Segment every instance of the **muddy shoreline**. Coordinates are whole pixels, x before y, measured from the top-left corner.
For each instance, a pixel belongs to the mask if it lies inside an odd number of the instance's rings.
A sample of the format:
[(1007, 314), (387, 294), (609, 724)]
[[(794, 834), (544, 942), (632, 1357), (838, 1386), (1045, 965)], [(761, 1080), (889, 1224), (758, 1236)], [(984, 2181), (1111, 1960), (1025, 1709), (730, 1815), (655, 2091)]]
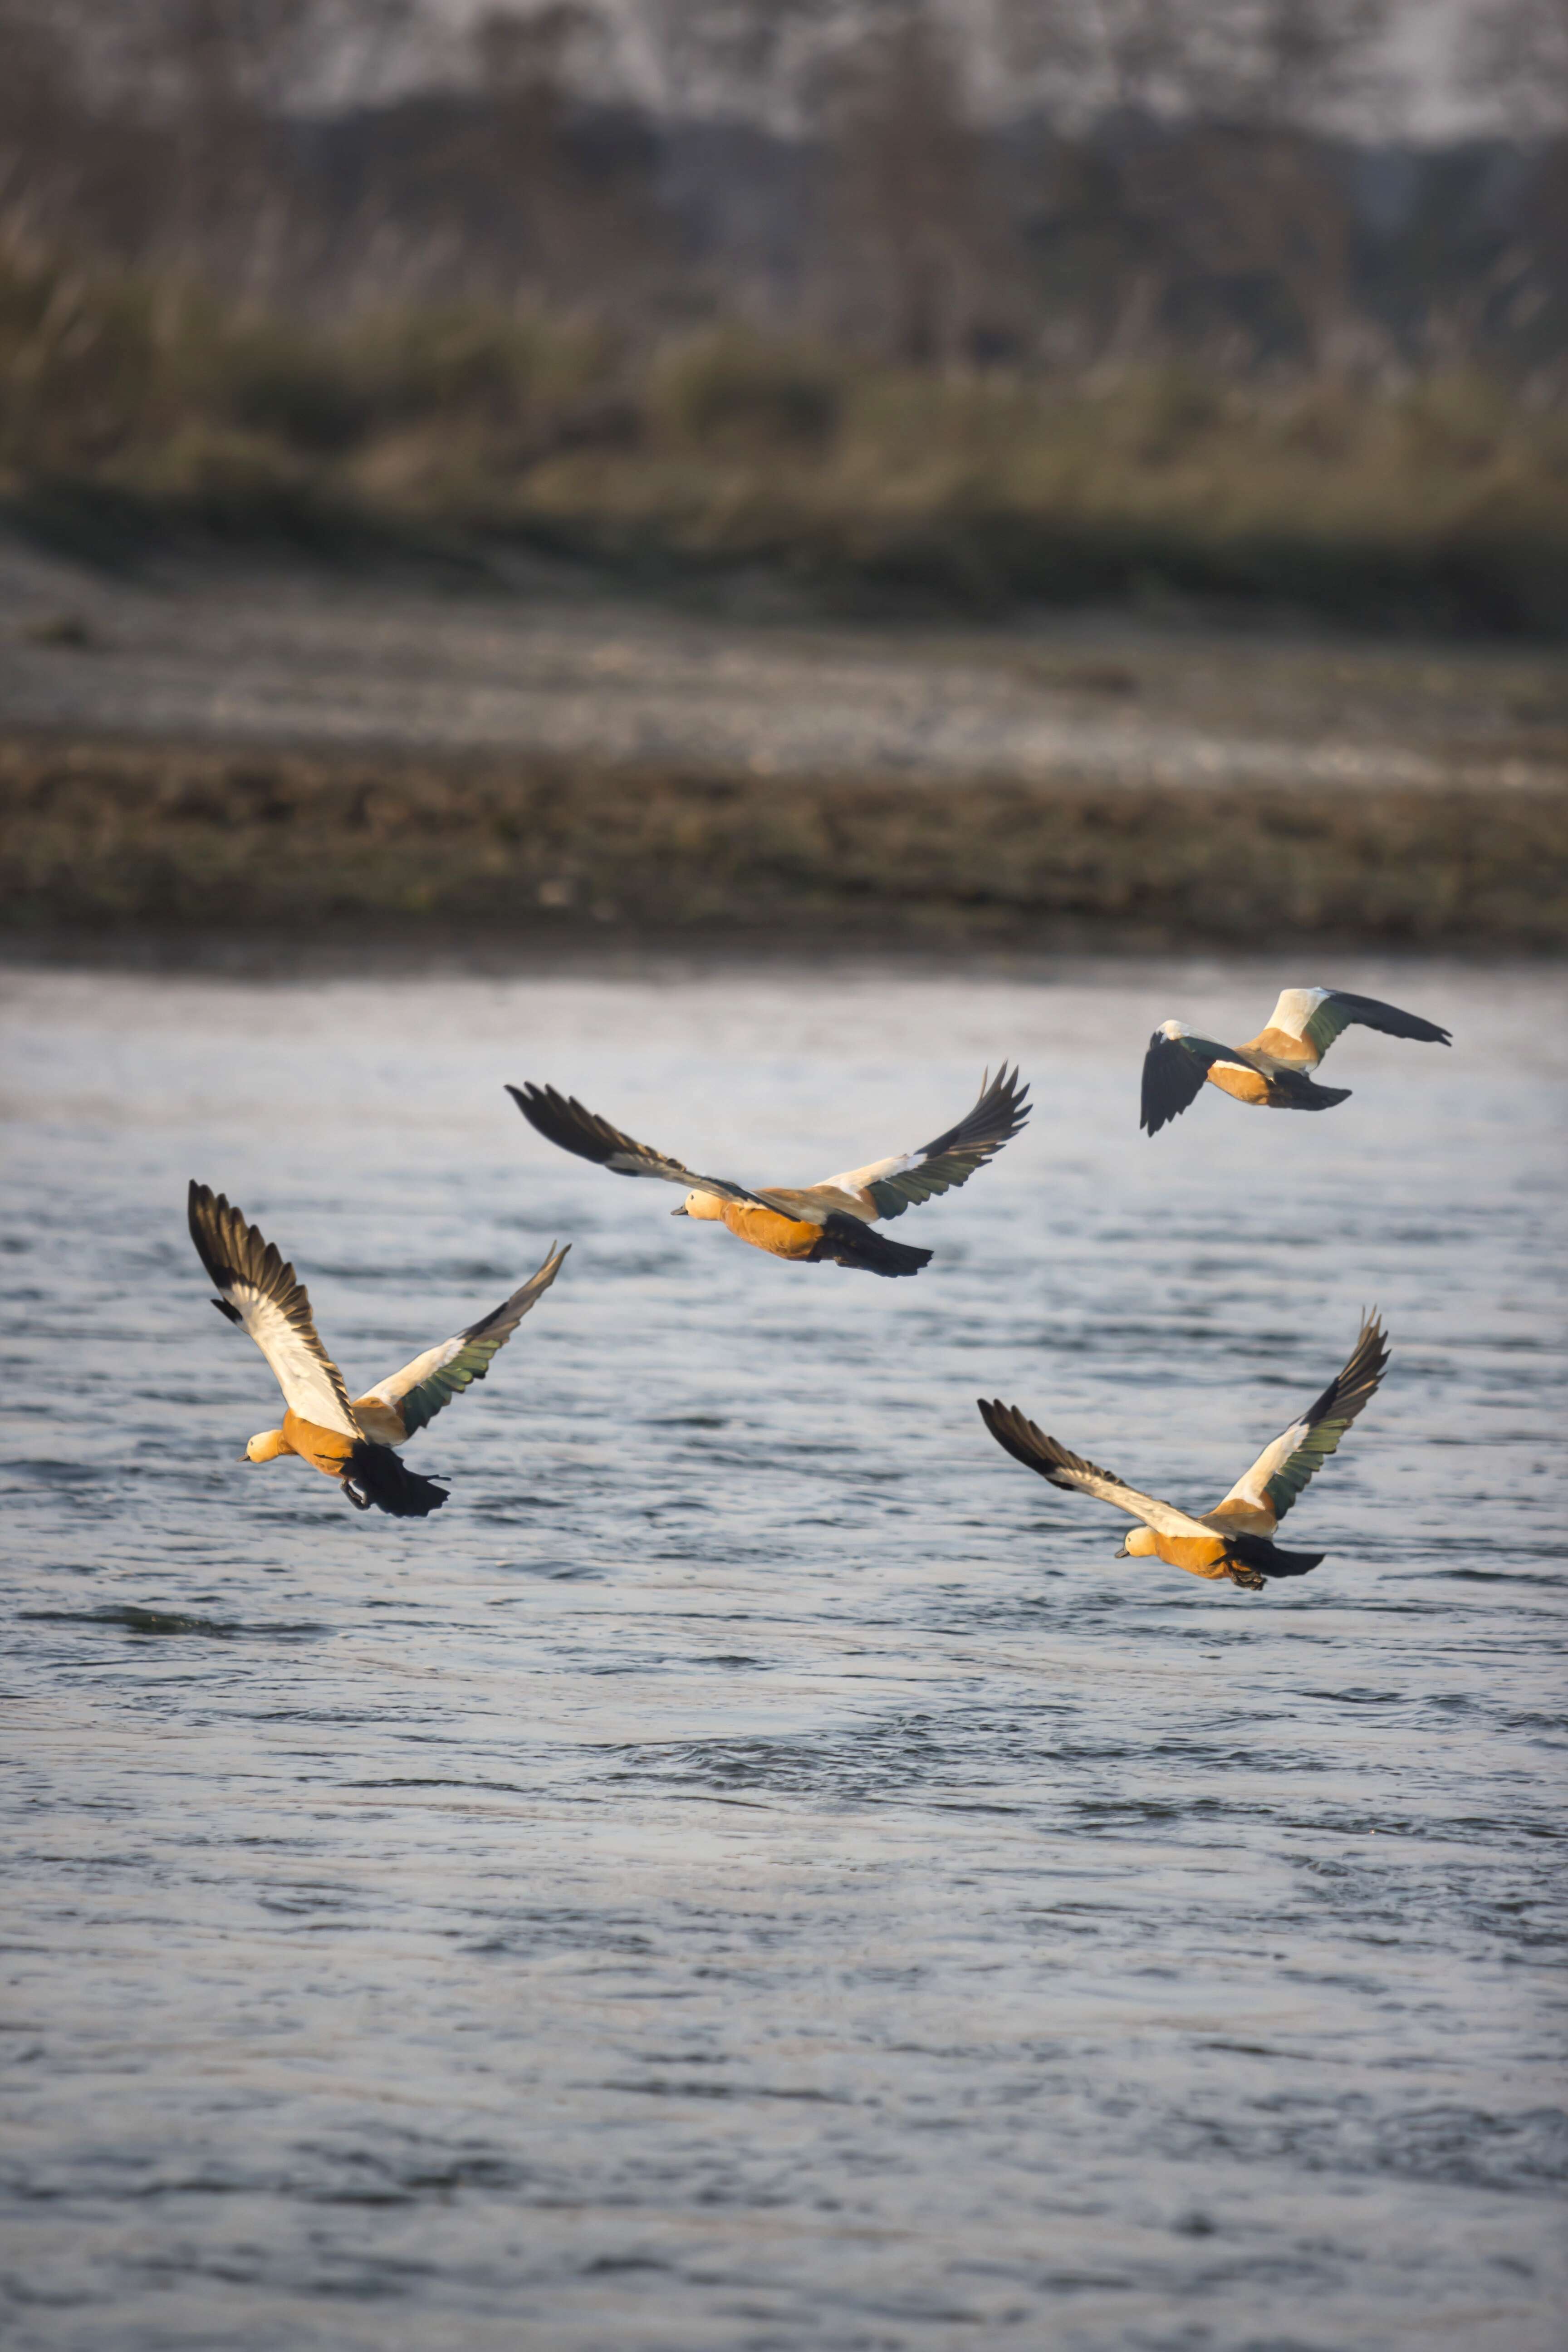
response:
[(282, 948), (479, 944), (522, 956), (647, 943), (827, 950), (1080, 951), (1097, 942), (1154, 949), (1256, 947), (1281, 938), (1551, 953), (1568, 946), (1568, 793), (1370, 786), (1352, 793), (1117, 785), (1079, 778), (922, 782), (879, 775), (724, 776), (679, 765), (609, 765), (537, 753), (429, 757), (26, 739), (0, 741), (0, 927), (12, 955), (77, 937), (111, 958), (145, 939), (240, 938)]
[(654, 944), (713, 951), (955, 955), (1239, 949), (1290, 939), (1480, 952), (1558, 952), (1568, 941), (1568, 664), (1555, 656), (1246, 629), (1191, 614), (1141, 623), (1093, 613), (987, 628), (872, 627), (627, 601), (560, 568), (461, 594), (426, 576), (215, 561), (114, 578), (0, 538), (0, 953), (104, 961), (374, 953), (598, 958)]

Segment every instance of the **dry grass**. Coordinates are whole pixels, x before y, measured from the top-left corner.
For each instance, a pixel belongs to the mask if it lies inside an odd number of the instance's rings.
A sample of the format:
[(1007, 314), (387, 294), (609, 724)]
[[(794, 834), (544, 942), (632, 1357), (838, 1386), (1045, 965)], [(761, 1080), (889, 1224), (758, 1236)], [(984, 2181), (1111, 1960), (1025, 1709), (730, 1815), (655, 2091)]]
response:
[(1568, 795), (1384, 791), (1330, 795), (984, 782), (963, 786), (837, 779), (719, 781), (673, 771), (631, 772), (537, 759), (435, 762), (20, 742), (0, 748), (0, 916), (14, 940), (87, 926), (100, 938), (150, 929), (312, 940), (376, 931), (394, 938), (463, 934), (521, 947), (585, 934), (858, 942), (1050, 942), (1089, 937), (1226, 944), (1314, 934), (1375, 941), (1561, 950), (1568, 941)]
[(832, 355), (725, 330), (639, 355), (584, 327), (470, 307), (368, 315), (329, 333), (233, 310), (179, 289), (82, 272), (13, 243), (0, 247), (0, 479), (19, 511), (96, 498), (149, 520), (324, 538), (357, 528), (529, 542), (658, 579), (763, 564), (835, 594), (913, 597), (960, 608), (1179, 593), (1263, 600), (1355, 622), (1561, 634), (1568, 630), (1568, 416), (1526, 412), (1501, 384), (1473, 376), (1438, 377), (1394, 395), (1326, 384), (1258, 389), (1162, 370), (1068, 386), (1012, 378), (848, 368)]

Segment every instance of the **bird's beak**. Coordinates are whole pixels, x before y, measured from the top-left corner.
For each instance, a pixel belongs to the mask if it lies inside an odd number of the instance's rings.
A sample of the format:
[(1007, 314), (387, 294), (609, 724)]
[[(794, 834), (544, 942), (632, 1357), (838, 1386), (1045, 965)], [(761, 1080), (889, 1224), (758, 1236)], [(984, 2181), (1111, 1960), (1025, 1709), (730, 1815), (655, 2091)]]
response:
[(248, 1450), (245, 1450), (237, 1459), (241, 1462), (248, 1464), (249, 1458)]
[(669, 1213), (674, 1217), (684, 1217), (689, 1213), (684, 1202), (676, 1206)]
[(1125, 1543), (1119, 1549), (1114, 1557), (1120, 1559), (1131, 1557)]

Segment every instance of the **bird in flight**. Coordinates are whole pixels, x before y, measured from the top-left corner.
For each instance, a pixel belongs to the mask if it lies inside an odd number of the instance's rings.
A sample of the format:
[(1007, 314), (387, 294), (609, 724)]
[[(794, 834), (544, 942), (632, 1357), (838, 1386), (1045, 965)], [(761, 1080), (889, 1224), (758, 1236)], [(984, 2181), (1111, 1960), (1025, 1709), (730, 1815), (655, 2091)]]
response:
[(1365, 1318), (1350, 1360), (1303, 1414), (1274, 1440), (1214, 1510), (1198, 1517), (1129, 1486), (1122, 1480), (1068, 1452), (1015, 1408), (981, 1399), (978, 1410), (995, 1441), (1017, 1460), (1058, 1487), (1079, 1490), (1122, 1510), (1140, 1522), (1115, 1556), (1153, 1556), (1207, 1580), (1226, 1580), (1247, 1590), (1260, 1590), (1270, 1579), (1305, 1574), (1325, 1555), (1282, 1550), (1271, 1541), (1279, 1522), (1381, 1383), (1388, 1358), (1386, 1335), (1375, 1311)]
[(351, 1402), (342, 1373), (317, 1336), (307, 1290), (278, 1252), (226, 1198), (192, 1181), (188, 1199), (188, 1225), (199, 1257), (219, 1295), (213, 1302), (226, 1318), (245, 1328), (265, 1356), (282, 1391), (286, 1410), (282, 1425), (250, 1437), (244, 1458), (258, 1464), (293, 1454), (339, 1482), (348, 1500), (361, 1511), (374, 1506), (395, 1517), (427, 1517), (446, 1501), (449, 1490), (406, 1468), (396, 1450), (474, 1381), (485, 1378), (495, 1355), (554, 1280), (569, 1247), (555, 1248), (531, 1278), (491, 1313), (418, 1357)]
[(1030, 1108), (1016, 1070), (1004, 1065), (993, 1081), (987, 1073), (974, 1106), (959, 1122), (917, 1150), (827, 1178), (809, 1187), (750, 1190), (730, 1181), (696, 1173), (680, 1162), (630, 1138), (551, 1087), (507, 1087), (521, 1111), (538, 1132), (565, 1150), (620, 1175), (658, 1179), (687, 1188), (685, 1200), (670, 1213), (721, 1223), (738, 1238), (775, 1256), (804, 1263), (832, 1262), (889, 1277), (916, 1275), (933, 1253), (889, 1240), (874, 1230), (876, 1223), (962, 1184), (1024, 1127)]
[(1152, 1036), (1143, 1066), (1141, 1124), (1152, 1136), (1186, 1109), (1207, 1082), (1247, 1104), (1284, 1109), (1323, 1110), (1346, 1099), (1351, 1090), (1315, 1086), (1310, 1076), (1345, 1027), (1357, 1024), (1398, 1038), (1450, 1045), (1450, 1032), (1379, 1001), (1339, 991), (1314, 988), (1284, 990), (1262, 1032), (1237, 1049), (1198, 1035), (1178, 1020), (1166, 1021)]

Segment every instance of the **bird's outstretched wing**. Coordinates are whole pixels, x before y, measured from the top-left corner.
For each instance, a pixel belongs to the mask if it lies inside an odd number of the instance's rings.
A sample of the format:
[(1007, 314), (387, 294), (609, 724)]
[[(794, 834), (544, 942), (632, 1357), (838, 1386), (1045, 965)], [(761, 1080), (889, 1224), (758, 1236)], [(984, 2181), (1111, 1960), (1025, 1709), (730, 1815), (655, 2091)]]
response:
[(509, 1085), (506, 1089), (533, 1129), (561, 1148), (621, 1176), (656, 1178), (728, 1201), (759, 1203), (761, 1196), (730, 1181), (696, 1173), (679, 1161), (636, 1140), (589, 1111), (575, 1098), (563, 1097), (553, 1087), (541, 1087), (530, 1082), (521, 1088)]
[(353, 1412), (378, 1405), (394, 1412), (401, 1423), (405, 1437), (415, 1434), (474, 1381), (484, 1379), (492, 1360), (535, 1303), (553, 1283), (571, 1244), (563, 1248), (554, 1247), (542, 1266), (500, 1306), (454, 1337), (426, 1350), (354, 1402)]
[(1215, 1531), (1172, 1505), (1131, 1488), (1115, 1475), (1068, 1452), (1020, 1412), (997, 1401), (978, 1400), (978, 1409), (992, 1436), (1013, 1457), (1057, 1486), (1083, 1492), (1117, 1507), (1164, 1535), (1211, 1538)]
[(1172, 1023), (1152, 1034), (1145, 1058), (1142, 1073), (1140, 1124), (1152, 1137), (1187, 1108), (1199, 1094), (1213, 1063), (1235, 1058), (1235, 1049), (1196, 1035)]
[(192, 1180), (188, 1196), (188, 1229), (206, 1273), (220, 1295), (214, 1302), (230, 1320), (241, 1325), (259, 1348), (277, 1378), (288, 1407), (302, 1420), (354, 1437), (361, 1436), (340, 1370), (323, 1349), (314, 1327), (308, 1291), (296, 1278), (293, 1268), (226, 1197)]
[(1396, 1038), (1451, 1045), (1451, 1033), (1429, 1022), (1377, 1000), (1339, 991), (1312, 988), (1282, 991), (1264, 1032), (1248, 1045), (1267, 1051), (1264, 1042), (1271, 1033), (1309, 1045), (1320, 1060), (1348, 1025), (1363, 1025)]
[(1365, 1318), (1351, 1359), (1305, 1412), (1269, 1444), (1210, 1516), (1215, 1519), (1256, 1514), (1278, 1524), (1325, 1460), (1335, 1452), (1341, 1439), (1380, 1385), (1388, 1360), (1387, 1337), (1375, 1310)]
[(993, 1081), (986, 1073), (976, 1102), (962, 1120), (915, 1150), (825, 1179), (811, 1191), (860, 1196), (876, 1218), (891, 1219), (934, 1196), (963, 1184), (1023, 1128), (1030, 1112), (1026, 1087), (1020, 1084), (1018, 1071), (1004, 1064)]

